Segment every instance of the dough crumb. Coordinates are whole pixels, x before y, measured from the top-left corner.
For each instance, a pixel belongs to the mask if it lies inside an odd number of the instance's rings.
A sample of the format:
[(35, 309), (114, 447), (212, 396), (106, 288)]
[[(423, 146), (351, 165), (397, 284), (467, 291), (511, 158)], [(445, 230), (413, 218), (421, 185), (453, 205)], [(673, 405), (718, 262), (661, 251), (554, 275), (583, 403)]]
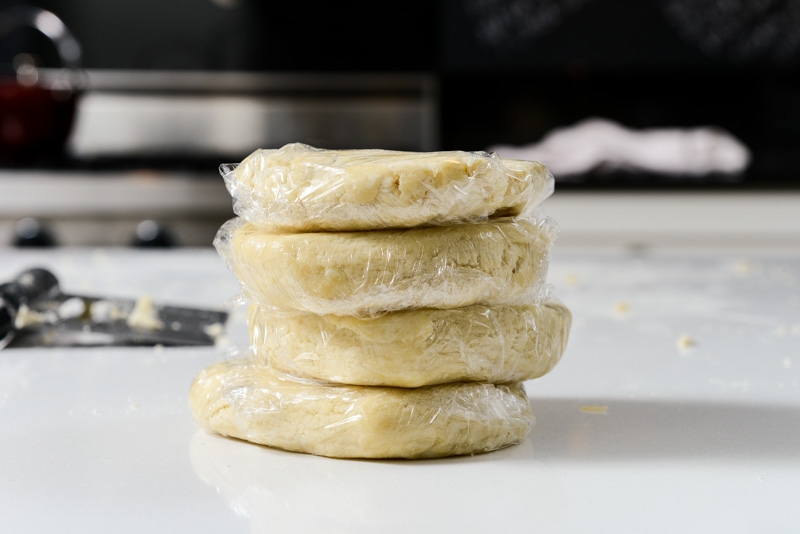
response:
[(215, 347), (222, 347), (220, 348), (230, 347), (234, 345), (234, 341), (228, 336), (221, 335), (213, 339)]
[(682, 353), (686, 353), (695, 347), (696, 343), (694, 339), (690, 336), (686, 334), (682, 334), (678, 339), (676, 343), (677, 347)]
[(579, 408), (582, 413), (593, 414), (602, 414), (604, 415), (608, 413), (608, 406), (598, 405), (584, 405)]
[(566, 284), (570, 287), (575, 287), (579, 284), (580, 280), (580, 279), (577, 274), (573, 273), (568, 273), (565, 277), (564, 279)]
[(14, 327), (17, 329), (21, 329), (30, 326), (48, 323), (49, 322), (53, 322), (53, 319), (46, 314), (31, 310), (26, 304), (21, 304), (16, 312)]
[(786, 369), (791, 369), (792, 367), (792, 361), (790, 357), (784, 357), (782, 360), (782, 366)]
[(223, 333), (224, 329), (224, 325), (218, 322), (216, 323), (210, 324), (204, 327), (203, 330), (207, 335), (213, 339), (217, 338)]
[(216, 347), (227, 347), (232, 345), (233, 343), (232, 339), (224, 335), (224, 324), (218, 322), (207, 325), (202, 330), (213, 340)]
[(630, 310), (630, 306), (628, 302), (624, 301), (618, 301), (613, 308), (615, 314), (620, 315), (627, 315)]
[(78, 318), (86, 313), (86, 305), (82, 298), (74, 297), (66, 300), (58, 306), (57, 313), (58, 317), (62, 319)]
[(788, 333), (788, 329), (787, 325), (783, 324), (781, 324), (777, 326), (772, 330), (774, 336), (779, 337), (786, 337)]
[(741, 259), (736, 262), (734, 266), (736, 270), (739, 274), (745, 275), (749, 275), (754, 271), (754, 267), (752, 263), (745, 259)]
[(134, 307), (127, 319), (127, 324), (132, 327), (150, 330), (159, 330), (164, 328), (164, 323), (159, 319), (158, 314), (153, 305), (150, 295), (142, 295), (136, 302)]

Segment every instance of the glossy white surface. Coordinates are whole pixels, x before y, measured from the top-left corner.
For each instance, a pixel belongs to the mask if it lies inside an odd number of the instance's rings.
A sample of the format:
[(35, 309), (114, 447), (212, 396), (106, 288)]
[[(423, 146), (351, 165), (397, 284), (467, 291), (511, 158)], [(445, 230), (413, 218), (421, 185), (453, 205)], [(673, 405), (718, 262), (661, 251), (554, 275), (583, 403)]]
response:
[[(427, 461), (344, 461), (279, 451), (206, 434), (192, 421), (187, 402), (188, 386), (197, 371), (245, 343), (244, 316), (234, 307), (226, 344), (212, 348), (7, 349), (0, 352), (0, 531), (35, 533), (65, 532), (497, 532), (506, 530), (539, 532), (671, 532), (800, 532), (800, 298), (800, 253), (746, 253), (657, 252), (636, 254), (610, 250), (555, 249), (549, 276), (557, 294), (573, 311), (575, 320), (567, 353), (551, 374), (526, 384), (538, 424), (522, 445), (483, 455)], [(237, 293), (237, 283), (212, 249), (156, 251), (59, 249), (50, 251), (15, 251), (1, 250), (0, 280), (36, 263), (52, 266), (67, 290), (127, 296), (149, 293), (156, 301), (221, 307)], [(686, 351), (677, 346), (683, 334), (696, 343)]]

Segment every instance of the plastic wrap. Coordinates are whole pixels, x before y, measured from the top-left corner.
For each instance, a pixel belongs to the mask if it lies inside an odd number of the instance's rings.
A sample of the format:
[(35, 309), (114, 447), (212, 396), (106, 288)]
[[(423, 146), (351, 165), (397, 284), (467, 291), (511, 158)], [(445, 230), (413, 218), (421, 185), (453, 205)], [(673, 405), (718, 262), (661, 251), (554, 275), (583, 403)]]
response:
[(566, 347), (571, 323), (571, 313), (562, 303), (552, 299), (541, 306), (500, 306), (492, 308), (478, 305), (449, 310), (426, 309), (394, 312), (375, 318), (364, 318), (262, 310), (254, 305), (250, 307), (248, 321), (251, 343), (257, 361), (293, 375), (346, 384), (414, 387), (460, 381), (478, 381), (494, 383), (514, 382), (537, 378), (549, 372), (559, 361)]
[(324, 456), (348, 458), (430, 458), (488, 452), (521, 442), (531, 430), (534, 420), (529, 401), (522, 384), (495, 385), (482, 383), (455, 383), (414, 389), (334, 385), (310, 381), (299, 381), (247, 358), (223, 360), (202, 370), (193, 381), (190, 392), (190, 404), (194, 418), (205, 428), (223, 435), (278, 448)]
[(453, 308), (475, 304), (497, 305), (534, 303), (540, 301), (545, 288), (550, 251), (559, 229), (549, 217), (527, 218), (505, 218), (449, 226), (376, 231), (282, 234), (269, 233), (239, 218), (232, 219), (222, 225), (213, 243), (242, 286), (243, 296), (258, 303), (261, 307), (311, 312), (318, 314), (373, 316), (389, 311), (412, 308)]
[(273, 231), (300, 232), (327, 230), (360, 230), (449, 224), (495, 216), (511, 216), (527, 213), (553, 193), (554, 177), (543, 164), (532, 161), (502, 159), (495, 154), (483, 152), (448, 151), (438, 152), (407, 152), (370, 149), (360, 150), (325, 150), (294, 142), (279, 149), (258, 149), (240, 163), (220, 165), (220, 172), (233, 199), (235, 214)]

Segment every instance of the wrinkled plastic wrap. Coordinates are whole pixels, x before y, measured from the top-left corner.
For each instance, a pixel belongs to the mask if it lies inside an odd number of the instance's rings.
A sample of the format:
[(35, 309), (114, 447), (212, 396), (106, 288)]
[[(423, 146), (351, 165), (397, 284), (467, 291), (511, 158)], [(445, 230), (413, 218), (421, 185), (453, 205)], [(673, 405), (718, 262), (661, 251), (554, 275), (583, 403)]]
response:
[(249, 306), (250, 347), (245, 357), (231, 357), (202, 369), (191, 385), (190, 404), (194, 418), (206, 429), (229, 437), (287, 450), (339, 458), (430, 458), (488, 452), (522, 442), (535, 422), (522, 381), (546, 375), (559, 361), (565, 349), (571, 324), (570, 310), (550, 295), (546, 281), (551, 248), (559, 232), (558, 225), (535, 208), (553, 192), (553, 175), (539, 162), (506, 159), (484, 152), (405, 152), (381, 150), (324, 150), (296, 143), (272, 150), (256, 150), (240, 163), (219, 166), (238, 215), (221, 226), (213, 244), (241, 285), (240, 302)]
[(414, 387), (458, 381), (475, 381), (505, 383), (537, 378), (547, 373), (558, 363), (566, 347), (571, 323), (571, 313), (562, 303), (552, 299), (540, 306), (505, 306), (489, 307), (478, 305), (448, 310), (421, 309), (394, 312), (374, 318), (365, 318), (263, 310), (253, 304), (249, 309), (248, 324), (252, 348), (258, 361), (293, 375), (345, 384)]
[(371, 149), (357, 150), (326, 150), (294, 142), (279, 149), (258, 149), (240, 163), (220, 165), (220, 172), (233, 199), (235, 214), (273, 231), (302, 232), (325, 230), (361, 230), (449, 224), (495, 216), (513, 216), (527, 213), (553, 193), (554, 177), (543, 164), (532, 161), (502, 159), (495, 154), (483, 152), (448, 151), (436, 152), (406, 152)]
[(529, 401), (522, 384), (495, 385), (483, 383), (454, 383), (413, 389), (335, 385), (297, 380), (247, 358), (223, 360), (204, 369), (197, 375), (190, 388), (190, 405), (194, 418), (205, 428), (223, 435), (287, 450), (339, 458), (430, 458), (487, 452), (522, 442), (531, 430), (534, 420)]
[(549, 217), (492, 219), (488, 221), (447, 226), (376, 231), (281, 234), (270, 233), (237, 217), (223, 224), (213, 243), (242, 286), (243, 296), (266, 308), (312, 312), (318, 314), (373, 316), (389, 311), (412, 308), (435, 308), (446, 309), (478, 304), (494, 305), (535, 303), (541, 301), (545, 292), (550, 250), (558, 232), (558, 226)]

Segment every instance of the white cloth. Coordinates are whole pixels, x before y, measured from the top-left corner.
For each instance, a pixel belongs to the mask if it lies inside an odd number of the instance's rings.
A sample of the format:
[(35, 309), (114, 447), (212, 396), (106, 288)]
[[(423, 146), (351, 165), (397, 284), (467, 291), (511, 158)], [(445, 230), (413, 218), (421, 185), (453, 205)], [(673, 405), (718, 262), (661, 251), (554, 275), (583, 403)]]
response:
[(498, 145), (487, 148), (503, 158), (535, 160), (545, 164), (556, 177), (581, 174), (599, 167), (639, 170), (674, 175), (687, 175), (698, 176), (711, 173), (737, 173), (743, 171), (750, 162), (751, 156), (749, 149), (740, 141), (727, 132), (717, 127), (631, 129), (609, 120), (600, 118), (589, 118), (574, 125), (554, 129), (539, 142), (523, 146)]

